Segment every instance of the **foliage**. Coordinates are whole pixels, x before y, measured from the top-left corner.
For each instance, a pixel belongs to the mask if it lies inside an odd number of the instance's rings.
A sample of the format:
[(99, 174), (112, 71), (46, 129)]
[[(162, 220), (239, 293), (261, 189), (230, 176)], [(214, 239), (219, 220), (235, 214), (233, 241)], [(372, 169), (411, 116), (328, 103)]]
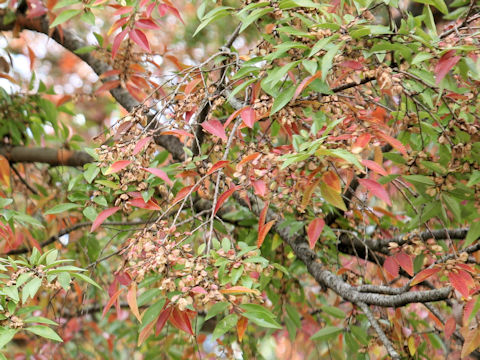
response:
[[(7, 40), (0, 56), (0, 136), (0, 278), (0, 346), (4, 358), (16, 353), (20, 358), (244, 358), (427, 359), (480, 357), (479, 297), (480, 225), (480, 35), (480, 5), (476, 2), (425, 1), (421, 15), (399, 11), (398, 1), (332, 1), (295, 0), (174, 3), (170, 0), (20, 1), (8, 0), (0, 11), (1, 25)], [(39, 56), (42, 42), (60, 44)], [(20, 58), (29, 61), (30, 69), (22, 68)]]

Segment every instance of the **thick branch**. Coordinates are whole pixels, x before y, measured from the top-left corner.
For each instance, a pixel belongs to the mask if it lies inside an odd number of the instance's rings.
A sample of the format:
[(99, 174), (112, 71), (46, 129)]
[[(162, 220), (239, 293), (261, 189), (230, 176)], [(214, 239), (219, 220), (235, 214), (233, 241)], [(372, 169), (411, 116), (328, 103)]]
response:
[(16, 147), (0, 146), (0, 155), (2, 155), (12, 163), (31, 163), (36, 162), (49, 164), (53, 166), (82, 166), (95, 160), (90, 155), (85, 152), (79, 151), (72, 151), (64, 149), (57, 149), (37, 147), (30, 147), (14, 146)]

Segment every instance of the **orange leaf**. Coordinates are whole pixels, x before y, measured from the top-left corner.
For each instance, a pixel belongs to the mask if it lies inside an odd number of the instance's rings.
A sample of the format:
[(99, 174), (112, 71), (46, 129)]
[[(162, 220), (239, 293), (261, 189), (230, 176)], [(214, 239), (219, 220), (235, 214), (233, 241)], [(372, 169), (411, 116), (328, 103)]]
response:
[(313, 249), (321, 234), (325, 225), (323, 218), (315, 218), (309, 225), (307, 231), (308, 236), (309, 240), (310, 248)]
[(129, 288), (127, 295), (127, 302), (131, 310), (134, 315), (138, 320), (140, 323), (142, 322), (137, 303), (137, 299), (136, 295), (137, 287), (136, 283), (132, 282), (131, 286)]
[(221, 160), (212, 165), (212, 166), (208, 171), (206, 175), (209, 175), (220, 169), (225, 167), (231, 161), (225, 160)]
[(384, 168), (382, 166), (375, 162), (370, 160), (363, 159), (361, 162), (362, 164), (371, 170), (383, 176), (387, 176), (388, 174)]
[(132, 153), (134, 155), (138, 154), (152, 139), (151, 135), (147, 137), (143, 138), (139, 141), (137, 143)]
[(121, 73), (120, 70), (114, 69), (115, 70), (110, 70), (103, 73), (99, 76), (99, 79), (104, 79), (110, 77), (119, 75)]
[(456, 329), (456, 321), (454, 317), (455, 316), (451, 316), (446, 320), (444, 328), (445, 338), (448, 339), (449, 339)]
[[(306, 208), (308, 205), (310, 201), (314, 191), (317, 187), (321, 180), (321, 179), (318, 178), (313, 182), (308, 185), (307, 186), (304, 193), (303, 194), (301, 205), (302, 208)], [(332, 188), (331, 188), (332, 190), (334, 189)]]
[(172, 130), (170, 130), (162, 132), (161, 135), (173, 135), (179, 137), (183, 135), (184, 136), (191, 137), (193, 138), (194, 136), (190, 133), (184, 130), (176, 129)]
[(240, 316), (240, 317), (237, 323), (237, 333), (239, 342), (242, 342), (242, 340), (248, 324), (248, 319), (244, 317)]
[(120, 86), (120, 81), (118, 80), (114, 80), (106, 82), (95, 91), (95, 94), (99, 95), (98, 94), (104, 91), (108, 91), (118, 87)]
[(387, 142), (394, 148), (400, 152), (404, 155), (407, 155), (407, 152), (405, 146), (398, 140), (380, 131), (376, 131), (376, 136)]
[(351, 152), (355, 154), (357, 154), (361, 152), (368, 144), (372, 136), (372, 135), (368, 133), (364, 133), (358, 137), (355, 142), (352, 146), (352, 148)]
[(174, 204), (180, 201), (186, 197), (190, 192), (192, 190), (193, 193), (192, 187), (193, 189), (193, 185), (191, 185), (183, 188), (178, 192), (172, 203), (173, 204)]
[(214, 211), (214, 215), (222, 205), (237, 189), (241, 188), (241, 186), (234, 186), (226, 191), (218, 197), (216, 205)]
[(186, 87), (185, 88), (185, 95), (189, 95), (192, 91), (202, 80), (202, 78), (200, 77), (196, 79), (195, 79), (188, 83)]
[(9, 162), (4, 156), (0, 155), (0, 182), (4, 184), (7, 188), (10, 188), (10, 167)]
[(306, 87), (316, 79), (320, 77), (321, 77), (321, 71), (317, 71), (314, 75), (310, 76), (309, 76), (302, 81), (297, 88), (294, 94), (292, 101), (295, 101), (296, 99)]
[(266, 185), (264, 180), (256, 180), (252, 182), (252, 185), (254, 189), (254, 193), (259, 196), (264, 197), (266, 193), (267, 190)]
[(258, 158), (261, 154), (257, 152), (254, 153), (249, 155), (245, 157), (239, 162), (237, 166), (239, 165), (243, 165), (243, 164), (254, 160)]
[(151, 199), (147, 202), (145, 202), (143, 198), (139, 197), (131, 200), (129, 202), (130, 205), (136, 207), (144, 209), (151, 210), (159, 211), (162, 209), (161, 208), (156, 202)]
[(248, 293), (257, 294), (260, 292), (259, 291), (255, 289), (251, 289), (243, 286), (234, 286), (227, 289), (223, 289), (219, 291), (223, 294), (237, 294)]
[(245, 109), (247, 108), (245, 107), (240, 109), (239, 109), (233, 112), (228, 118), (224, 125), (224, 128), (228, 128), (227, 127), (231, 122), (234, 119)]
[(428, 268), (421, 271), (414, 277), (410, 284), (411, 288), (412, 287), (420, 283), (428, 278), (433, 275), (440, 271), (440, 268), (436, 267), (432, 268)]
[(269, 201), (265, 202), (264, 207), (261, 212), (259, 216), (258, 231), (259, 232), (264, 225), (266, 220), (266, 217), (269, 205)]
[(35, 54), (32, 49), (28, 46), (27, 47), (30, 63), (30, 70), (32, 71), (34, 67), (35, 59)]
[(462, 359), (468, 356), (469, 355), (476, 349), (480, 346), (480, 327), (472, 328), (474, 329), (469, 329), (468, 327), (464, 327), (462, 330), (462, 336), (463, 334), (465, 340), (462, 349), (461, 353), (461, 357)]
[(369, 179), (358, 179), (359, 183), (367, 188), (371, 193), (385, 202), (390, 206), (392, 206), (392, 204), (389, 196), (387, 192), (383, 186), (376, 181)]
[(271, 221), (264, 225), (259, 232), (257, 242), (257, 247), (260, 248), (263, 243), (264, 240), (269, 231), (275, 222), (275, 220), (271, 220)]
[(117, 290), (111, 297), (105, 306), (102, 313), (102, 319), (103, 319), (108, 311), (118, 298), (122, 292), (123, 292), (124, 288), (120, 288), (122, 289)]
[(97, 218), (96, 218), (91, 227), (90, 232), (92, 232), (98, 228), (108, 217), (114, 214), (119, 210), (120, 210), (120, 207), (116, 206), (118, 207), (113, 207), (105, 210), (98, 214)]
[(148, 337), (156, 322), (154, 321), (152, 321), (143, 328), (140, 333), (139, 336), (137, 344), (137, 346), (140, 346)]
[(120, 171), (129, 165), (132, 161), (128, 160), (121, 160), (117, 161), (110, 166), (105, 173), (105, 175), (110, 175), (108, 174), (116, 173)]
[(322, 180), (329, 186), (337, 192), (340, 193), (341, 191), (341, 183), (339, 178), (336, 173), (332, 170), (325, 172), (322, 176)]

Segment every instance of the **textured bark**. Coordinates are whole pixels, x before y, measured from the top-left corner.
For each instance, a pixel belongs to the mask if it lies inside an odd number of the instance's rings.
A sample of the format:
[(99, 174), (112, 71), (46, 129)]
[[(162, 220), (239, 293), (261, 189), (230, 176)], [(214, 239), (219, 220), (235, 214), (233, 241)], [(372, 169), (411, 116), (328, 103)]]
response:
[(3, 146), (0, 149), (0, 155), (2, 155), (13, 163), (31, 163), (36, 162), (49, 164), (53, 166), (82, 166), (93, 161), (94, 160), (88, 153), (80, 151), (73, 151), (62, 149), (57, 149), (37, 147), (25, 147), (17, 146), (13, 147)]

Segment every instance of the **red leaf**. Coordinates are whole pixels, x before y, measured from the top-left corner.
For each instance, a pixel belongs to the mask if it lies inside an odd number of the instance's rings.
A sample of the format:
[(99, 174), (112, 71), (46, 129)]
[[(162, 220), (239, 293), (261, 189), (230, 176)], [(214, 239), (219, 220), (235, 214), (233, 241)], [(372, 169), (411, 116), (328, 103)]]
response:
[(451, 316), (446, 320), (444, 328), (445, 338), (448, 339), (449, 339), (456, 329), (456, 321), (454, 317), (455, 316)]
[(206, 175), (209, 175), (220, 169), (224, 168), (230, 161), (226, 160), (221, 160), (212, 165), (212, 166), (208, 171)]
[(120, 284), (125, 286), (129, 286), (132, 280), (130, 276), (127, 272), (121, 272), (117, 274), (115, 274), (115, 280), (117, 280)]
[(148, 137), (142, 138), (141, 140), (136, 143), (138, 144), (136, 144), (132, 154), (135, 155), (139, 153), (152, 139), (152, 137), (150, 136)]
[(160, 26), (150, 19), (139, 19), (135, 24), (136, 27), (146, 29), (160, 29)]
[(259, 196), (264, 197), (266, 193), (267, 188), (266, 187), (265, 181), (261, 180), (256, 180), (252, 182), (252, 186), (254, 187), (254, 193)]
[(95, 220), (92, 225), (90, 232), (92, 232), (98, 228), (108, 217), (114, 214), (119, 210), (120, 210), (120, 207), (116, 206), (118, 207), (113, 207), (105, 210), (100, 213)]
[(383, 266), (384, 268), (387, 272), (389, 274), (393, 277), (395, 278), (396, 277), (399, 275), (399, 265), (397, 261), (391, 256), (387, 257), (386, 256)]
[(387, 142), (394, 148), (400, 152), (404, 155), (407, 155), (407, 152), (405, 146), (398, 140), (380, 131), (376, 131), (376, 135), (383, 140)]
[(108, 91), (118, 87), (119, 85), (120, 87), (120, 81), (118, 80), (113, 80), (103, 83), (95, 92), (95, 94), (98, 94), (104, 91)]
[(121, 27), (126, 24), (129, 19), (129, 17), (124, 17), (119, 19), (110, 27), (110, 28), (107, 33), (108, 37), (109, 36), (117, 29)]
[(204, 289), (205, 288), (198, 286), (194, 286), (196, 287), (193, 287), (190, 291), (194, 293), (205, 294), (209, 293)]
[(133, 7), (129, 6), (124, 6), (119, 9), (112, 14), (114, 16), (121, 15), (132, 12), (133, 11)]
[(264, 226), (268, 209), (269, 205), (269, 202), (265, 202), (264, 207), (261, 212), (259, 216), (258, 231), (259, 233), (261, 229)]
[(100, 79), (104, 79), (110, 77), (115, 76), (120, 74), (120, 70), (110, 70), (103, 73), (99, 76)]
[(469, 288), (466, 283), (463, 277), (459, 274), (452, 271), (448, 273), (448, 277), (452, 286), (464, 297), (467, 298), (469, 295)]
[(273, 220), (262, 226), (262, 227), (258, 234), (257, 243), (257, 247), (260, 248), (263, 243), (266, 236), (271, 228), (275, 222), (275, 220)]
[(137, 344), (137, 346), (140, 346), (148, 337), (155, 324), (155, 321), (152, 321), (143, 328), (140, 333), (139, 336)]
[(357, 61), (352, 60), (348, 60), (341, 63), (339, 66), (344, 67), (350, 68), (354, 70), (362, 70), (364, 67), (365, 66), (361, 63)]
[(358, 137), (357, 138), (355, 142), (352, 146), (352, 153), (357, 154), (361, 152), (369, 142), (372, 136), (372, 135), (368, 133), (364, 133)]
[(237, 333), (239, 342), (242, 342), (242, 340), (248, 324), (248, 319), (242, 316), (241, 315), (237, 323)]
[(184, 24), (185, 24), (179, 12), (178, 11), (169, 0), (162, 0), (166, 3), (164, 4), (159, 4), (158, 6), (158, 10), (161, 16), (163, 16), (167, 11), (171, 13), (175, 16)]
[(410, 276), (413, 276), (413, 262), (411, 257), (410, 256), (403, 252), (398, 252), (400, 253), (395, 254), (395, 259), (402, 269), (407, 272)]
[(188, 316), (186, 311), (181, 311), (177, 308), (174, 308), (170, 317), (169, 320), (172, 324), (172, 325), (176, 327), (180, 330), (184, 331), (189, 334), (193, 336), (193, 332), (191, 324), (190, 319)]
[(163, 328), (165, 324), (170, 317), (172, 313), (173, 308), (171, 307), (169, 307), (161, 311), (156, 323), (155, 335), (158, 336)]
[(240, 115), (245, 125), (249, 127), (249, 128), (253, 128), (256, 118), (255, 111), (250, 107), (246, 107), (241, 111)]
[(132, 40), (143, 49), (149, 52), (150, 52), (150, 46), (148, 40), (146, 36), (141, 30), (137, 29), (132, 29), (129, 34), (131, 40)]
[(141, 318), (138, 307), (137, 302), (136, 292), (137, 290), (137, 285), (134, 281), (129, 288), (127, 295), (127, 302), (130, 308), (130, 309), (139, 322), (141, 323)]
[(323, 218), (315, 218), (309, 225), (307, 231), (308, 236), (309, 240), (310, 248), (313, 249), (321, 234), (325, 225)]
[(226, 191), (218, 197), (214, 212), (214, 215), (222, 205), (237, 189), (241, 188), (241, 186), (234, 186)]
[(115, 58), (117, 52), (119, 48), (121, 43), (125, 37), (128, 31), (128, 29), (125, 29), (115, 36), (112, 46), (112, 58)]
[(118, 298), (122, 292), (123, 292), (124, 288), (120, 288), (122, 289), (117, 290), (111, 297), (105, 306), (102, 313), (102, 319), (103, 319), (108, 311)]
[(173, 183), (169, 178), (167, 174), (162, 170), (157, 168), (141, 168), (144, 170), (156, 176), (165, 181), (165, 183), (166, 183), (171, 186), (173, 185)]
[(128, 160), (120, 160), (118, 161), (117, 161), (110, 166), (105, 173), (105, 175), (108, 175), (119, 172), (120, 171), (129, 165), (132, 161)]
[(224, 128), (228, 128), (227, 127), (233, 119), (234, 119), (246, 108), (242, 108), (233, 112), (228, 118), (224, 125)]
[(221, 138), (221, 139), (225, 141), (227, 140), (227, 136), (226, 135), (225, 130), (221, 122), (216, 119), (213, 119), (206, 122), (203, 122), (201, 125), (205, 131), (209, 132), (211, 134)]
[(314, 75), (306, 77), (299, 85), (296, 90), (292, 99), (292, 101), (295, 101), (296, 99), (306, 87), (310, 84), (316, 79), (320, 77), (321, 77), (321, 71), (317, 71)]
[(196, 86), (201, 82), (202, 82), (202, 78), (200, 77), (196, 79), (195, 79), (190, 82), (189, 82), (185, 88), (185, 95), (189, 95)]
[(191, 185), (183, 188), (178, 192), (172, 203), (173, 204), (174, 204), (180, 201), (186, 197), (190, 192), (193, 187), (193, 185)]
[(371, 170), (383, 176), (387, 176), (388, 174), (384, 168), (380, 165), (374, 161), (370, 160), (363, 159), (361, 162), (362, 164)]
[(161, 210), (161, 207), (156, 203), (152, 200), (150, 200), (147, 202), (144, 201), (143, 198), (139, 197), (140, 198), (136, 198), (129, 201), (129, 204), (132, 206), (149, 210), (153, 210), (157, 211)]
[(385, 202), (390, 206), (392, 206), (392, 204), (389, 196), (387, 192), (383, 186), (377, 182), (373, 180), (369, 179), (358, 179), (361, 185), (365, 186), (371, 193)]
[(455, 56), (456, 50), (450, 50), (445, 53), (439, 60), (436, 66), (435, 65), (436, 80), (436, 84), (438, 87), (438, 85), (447, 74), (457, 63), (461, 58), (460, 56)]
[(420, 283), (428, 278), (433, 275), (440, 271), (440, 268), (436, 267), (432, 268), (428, 268), (421, 271), (414, 277), (410, 284), (411, 287), (415, 286), (415, 285)]

